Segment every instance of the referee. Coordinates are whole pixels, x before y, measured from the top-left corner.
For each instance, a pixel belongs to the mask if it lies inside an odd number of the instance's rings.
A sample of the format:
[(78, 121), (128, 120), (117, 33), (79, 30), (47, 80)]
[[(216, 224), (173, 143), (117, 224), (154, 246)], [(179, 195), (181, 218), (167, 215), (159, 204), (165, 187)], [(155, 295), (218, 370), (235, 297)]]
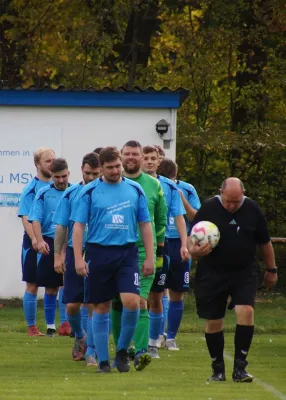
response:
[(223, 324), (228, 296), (232, 297), (236, 312), (235, 349), (234, 365), (232, 377), (234, 382), (252, 382), (253, 378), (245, 369), (248, 364), (246, 360), (252, 341), (254, 329), (254, 304), (256, 291), (255, 260), (257, 245), (260, 250), (267, 268), (265, 273), (264, 282), (271, 289), (276, 283), (278, 278), (273, 247), (271, 243), (266, 220), (256, 202), (244, 196), (244, 185), (239, 179), (231, 177), (225, 180), (222, 184), (220, 194), (204, 202), (191, 224), (191, 228), (199, 221), (210, 221), (218, 226), (221, 236), (218, 246), (212, 251), (209, 244), (201, 245), (193, 244), (189, 238), (188, 243), (189, 251), (193, 259), (198, 259), (198, 266), (195, 279), (195, 294), (198, 317), (206, 319), (205, 337), (212, 362), (213, 374), (209, 379), (213, 381), (225, 381), (225, 368), (223, 356), (224, 344)]

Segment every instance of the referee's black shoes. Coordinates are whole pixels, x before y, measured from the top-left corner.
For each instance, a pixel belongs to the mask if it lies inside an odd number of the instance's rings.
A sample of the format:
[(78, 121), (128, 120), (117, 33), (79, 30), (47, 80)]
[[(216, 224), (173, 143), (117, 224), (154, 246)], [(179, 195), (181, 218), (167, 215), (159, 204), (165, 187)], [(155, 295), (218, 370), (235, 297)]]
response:
[(253, 376), (248, 373), (247, 373), (245, 369), (248, 364), (248, 362), (243, 360), (236, 359), (234, 364), (234, 368), (232, 376), (232, 378), (234, 382), (249, 383), (253, 381)]
[(210, 381), (216, 381), (214, 382), (224, 381), (226, 380), (225, 373), (225, 367), (224, 362), (219, 362), (215, 361), (212, 363), (213, 375), (207, 380)]

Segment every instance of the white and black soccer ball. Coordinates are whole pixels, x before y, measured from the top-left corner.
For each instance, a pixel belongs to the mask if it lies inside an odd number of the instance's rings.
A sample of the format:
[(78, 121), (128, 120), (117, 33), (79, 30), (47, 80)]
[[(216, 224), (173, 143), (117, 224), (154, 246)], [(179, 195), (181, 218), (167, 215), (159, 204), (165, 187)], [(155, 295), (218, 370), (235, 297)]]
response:
[(220, 237), (220, 233), (218, 227), (213, 223), (209, 221), (201, 221), (196, 224), (193, 227), (191, 231), (191, 239), (193, 243), (197, 242), (201, 245), (208, 243), (210, 244), (212, 248), (216, 247), (219, 241)]

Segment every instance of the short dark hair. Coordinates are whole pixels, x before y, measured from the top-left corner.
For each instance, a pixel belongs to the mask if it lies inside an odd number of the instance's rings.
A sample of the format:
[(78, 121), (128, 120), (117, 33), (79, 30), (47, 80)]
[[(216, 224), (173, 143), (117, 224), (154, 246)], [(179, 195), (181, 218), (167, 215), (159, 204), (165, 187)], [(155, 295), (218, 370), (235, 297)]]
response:
[(93, 152), (91, 153), (89, 153), (84, 156), (82, 162), (82, 166), (83, 168), (85, 164), (87, 164), (92, 168), (99, 168), (99, 157), (97, 153)]
[(117, 160), (118, 159), (122, 160), (121, 159), (121, 155), (118, 149), (114, 146), (109, 146), (102, 149), (99, 155), (99, 157), (100, 165), (102, 166), (107, 162), (112, 162)]
[(144, 146), (143, 149), (143, 154), (147, 154), (149, 153), (156, 152), (156, 153), (159, 157), (159, 152), (157, 148), (154, 146)]
[(134, 140), (131, 140), (127, 142), (123, 145), (121, 152), (122, 152), (125, 147), (140, 148), (142, 152), (142, 146), (139, 142)]
[(169, 159), (166, 158), (162, 160), (157, 170), (157, 174), (168, 178), (171, 179), (175, 178), (177, 174), (177, 166), (175, 162)]
[(165, 157), (165, 153), (163, 149), (160, 145), (154, 145), (154, 147), (156, 147), (159, 153), (159, 155), (163, 156), (164, 157)]
[(52, 161), (50, 169), (52, 173), (55, 173), (60, 172), (66, 169), (68, 169), (68, 165), (66, 160), (63, 158), (57, 158)]
[(95, 148), (96, 149), (92, 152), (98, 154), (99, 156), (99, 154), (103, 148), (104, 147), (99, 147)]

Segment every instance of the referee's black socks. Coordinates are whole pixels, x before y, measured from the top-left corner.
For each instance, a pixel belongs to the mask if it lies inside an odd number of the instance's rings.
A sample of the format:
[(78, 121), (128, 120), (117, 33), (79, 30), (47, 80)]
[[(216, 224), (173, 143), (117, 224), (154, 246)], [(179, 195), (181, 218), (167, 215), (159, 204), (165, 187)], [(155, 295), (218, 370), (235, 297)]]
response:
[(240, 325), (237, 324), (236, 327), (234, 342), (235, 346), (235, 360), (239, 360), (246, 361), (246, 357), (247, 357), (252, 340), (254, 331), (254, 326)]
[(221, 332), (211, 333), (206, 333), (205, 331), (205, 337), (209, 352), (210, 356), (214, 364), (219, 364), (224, 362), (223, 358), (224, 344), (224, 335), (223, 331), (219, 331)]

